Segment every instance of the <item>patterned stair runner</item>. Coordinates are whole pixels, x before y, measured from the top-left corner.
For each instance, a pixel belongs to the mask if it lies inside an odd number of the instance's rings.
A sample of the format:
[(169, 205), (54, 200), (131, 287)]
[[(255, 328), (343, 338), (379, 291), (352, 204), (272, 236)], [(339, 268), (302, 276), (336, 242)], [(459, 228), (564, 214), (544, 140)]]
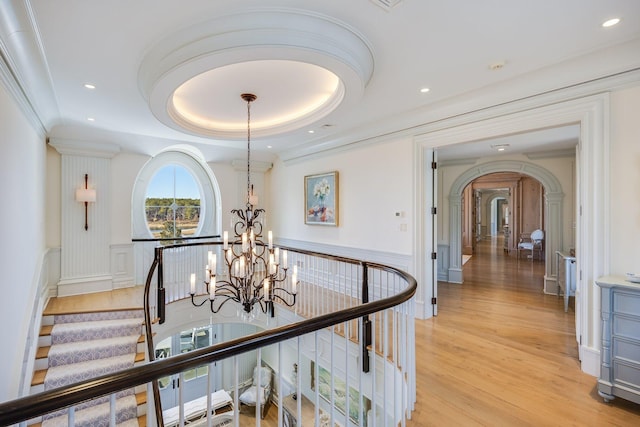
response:
[[(58, 315), (54, 317), (53, 326), (49, 328), (51, 345), (47, 353), (47, 369), (44, 378), (44, 389), (48, 390), (129, 368), (134, 366), (140, 336), (142, 332), (143, 314), (137, 310)], [(75, 408), (74, 421), (76, 426), (109, 426), (110, 418), (110, 406), (109, 395), (78, 404)], [(134, 389), (127, 389), (116, 394), (116, 422), (118, 426), (138, 426), (138, 403)], [(41, 426), (46, 427), (68, 426), (68, 410), (62, 410), (43, 416)]]

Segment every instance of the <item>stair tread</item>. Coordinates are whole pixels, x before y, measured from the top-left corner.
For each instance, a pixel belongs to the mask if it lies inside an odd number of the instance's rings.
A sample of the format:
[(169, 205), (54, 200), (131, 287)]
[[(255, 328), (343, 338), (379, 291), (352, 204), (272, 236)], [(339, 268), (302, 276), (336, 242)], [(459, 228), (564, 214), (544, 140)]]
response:
[(47, 358), (50, 350), (51, 348), (50, 346), (46, 346), (44, 347), (39, 347), (36, 352), (36, 359), (40, 359)]
[(126, 355), (93, 360), (66, 365), (52, 367), (48, 369), (44, 381), (45, 390), (60, 387), (81, 381), (87, 380), (133, 367), (134, 363), (134, 354), (126, 354)]
[(147, 401), (147, 393), (145, 392), (135, 393), (136, 401), (138, 406), (145, 404)]
[(110, 338), (118, 336), (130, 336), (135, 335), (137, 340), (141, 332), (142, 318), (125, 318), (123, 319), (118, 319), (98, 320), (75, 322), (55, 324), (51, 332), (51, 339), (53, 344), (58, 344), (81, 341)]
[(92, 320), (77, 322), (55, 324), (52, 328), (52, 333), (57, 333), (61, 331), (82, 329), (89, 328), (98, 328), (96, 329), (107, 328), (122, 325), (127, 325), (132, 324), (139, 325), (143, 324), (143, 318), (125, 318), (123, 319)]
[(138, 362), (145, 361), (145, 353), (141, 352), (137, 352), (134, 359), (134, 362)]
[(46, 368), (45, 370), (36, 370), (34, 373), (31, 384), (32, 386), (44, 384), (44, 380), (47, 373), (47, 372)]
[(53, 325), (42, 325), (40, 331), (40, 336), (47, 336), (51, 335), (52, 329), (53, 329)]

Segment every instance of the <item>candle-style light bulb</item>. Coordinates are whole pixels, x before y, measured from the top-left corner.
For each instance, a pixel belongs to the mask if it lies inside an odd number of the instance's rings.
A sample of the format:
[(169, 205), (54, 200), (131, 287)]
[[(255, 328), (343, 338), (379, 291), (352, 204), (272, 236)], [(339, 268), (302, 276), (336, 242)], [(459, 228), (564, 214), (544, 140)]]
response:
[(268, 277), (264, 279), (264, 289), (265, 301), (269, 301), (271, 300), (270, 293), (270, 281)]
[(223, 249), (226, 250), (228, 249), (228, 231), (224, 231), (223, 234)]
[(282, 250), (282, 262), (281, 264), (285, 269), (288, 268), (288, 251), (286, 250)]
[(211, 253), (210, 262), (210, 274), (214, 277), (215, 277), (217, 268), (217, 254), (213, 253)]
[(246, 266), (245, 257), (243, 256), (240, 257), (239, 267), (242, 277), (245, 277), (245, 272)]
[(195, 294), (196, 274), (195, 273), (191, 273), (190, 278), (190, 294), (193, 295)]
[(297, 292), (297, 274), (298, 272), (297, 265), (294, 265), (293, 267), (292, 282), (292, 290), (295, 295)]
[(272, 249), (273, 247), (273, 235), (271, 230), (269, 230), (268, 233), (268, 249)]

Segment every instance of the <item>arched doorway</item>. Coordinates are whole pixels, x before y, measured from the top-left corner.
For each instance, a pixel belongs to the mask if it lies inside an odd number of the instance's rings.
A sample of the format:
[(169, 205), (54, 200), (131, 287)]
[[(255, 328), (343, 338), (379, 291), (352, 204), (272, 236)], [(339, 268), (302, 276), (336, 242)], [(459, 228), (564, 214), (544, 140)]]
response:
[(563, 211), (562, 207), (564, 196), (560, 182), (551, 172), (538, 165), (522, 161), (509, 160), (511, 161), (495, 161), (482, 164), (471, 168), (459, 175), (452, 184), (449, 196), (449, 238), (450, 243), (449, 252), (449, 282), (463, 283), (462, 264), (462, 203), (464, 190), (472, 181), (488, 174), (510, 172), (529, 176), (540, 182), (544, 189), (544, 210), (543, 215), (546, 220), (545, 253), (545, 288), (547, 288), (547, 281), (555, 282), (555, 264), (552, 259), (556, 251), (562, 249), (563, 227)]

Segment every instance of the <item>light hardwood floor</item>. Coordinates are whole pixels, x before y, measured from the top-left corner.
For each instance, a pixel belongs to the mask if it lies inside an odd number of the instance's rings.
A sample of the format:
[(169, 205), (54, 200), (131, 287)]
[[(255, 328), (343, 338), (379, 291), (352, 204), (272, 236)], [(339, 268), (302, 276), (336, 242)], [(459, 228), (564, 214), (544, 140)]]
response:
[(439, 315), (431, 319), (416, 322), (418, 403), (409, 426), (640, 426), (640, 405), (617, 399), (607, 404), (596, 394), (596, 378), (581, 372), (575, 335), (574, 308), (564, 313), (562, 298), (542, 294), (544, 266), (542, 262), (522, 260), (517, 264), (514, 253), (509, 256), (502, 251), (502, 240), (482, 241), (477, 252), (464, 266), (464, 285), (439, 283)]
[[(439, 314), (435, 318), (416, 321), (417, 371), (417, 404), (407, 427), (440, 426), (640, 426), (640, 406), (620, 399), (605, 404), (596, 391), (596, 378), (581, 372), (575, 335), (574, 310), (564, 313), (562, 298), (542, 294), (544, 266), (542, 262), (522, 259), (518, 265), (513, 252), (510, 257), (502, 251), (502, 240), (481, 242), (476, 253), (464, 266), (464, 285), (439, 283)], [(93, 295), (57, 301), (47, 308), (63, 311), (70, 306), (77, 308), (81, 300), (93, 307), (103, 303), (93, 302)], [(278, 408), (272, 405), (262, 426), (276, 425)], [(130, 295), (119, 301), (116, 296), (110, 303), (126, 305), (134, 296)], [(244, 424), (253, 425), (254, 420), (242, 418)]]

